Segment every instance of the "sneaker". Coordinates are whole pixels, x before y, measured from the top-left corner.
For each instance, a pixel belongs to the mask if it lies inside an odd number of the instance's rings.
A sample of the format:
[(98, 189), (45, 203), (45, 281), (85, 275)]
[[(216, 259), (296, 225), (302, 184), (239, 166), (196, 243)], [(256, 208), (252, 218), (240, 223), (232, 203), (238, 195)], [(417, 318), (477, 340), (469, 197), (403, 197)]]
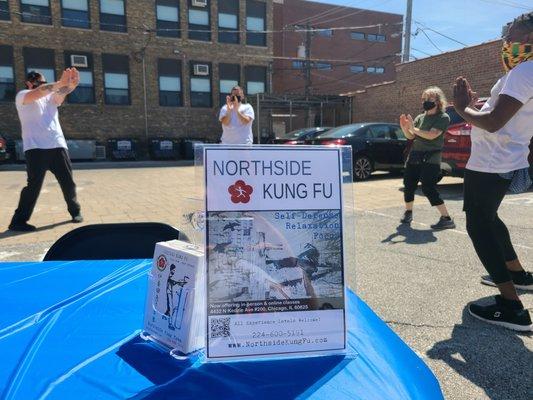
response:
[(439, 221), (435, 224), (431, 225), (431, 228), (435, 230), (455, 229), (456, 226), (453, 220), (449, 217), (440, 217)]
[[(531, 272), (521, 271), (519, 272), (511, 272), (511, 277), (514, 284), (517, 289), (528, 291), (533, 291), (533, 275)], [(489, 286), (493, 286), (493, 287), (497, 286), (489, 275), (481, 277), (481, 283)]]
[(84, 221), (84, 220), (81, 214), (79, 214), (77, 215), (72, 217), (72, 222), (75, 223), (80, 223)]
[(507, 300), (499, 295), (495, 296), (496, 304), (486, 306), (482, 306), (477, 304), (470, 304), (468, 308), (469, 313), (474, 317), (488, 323), (504, 327), (512, 330), (526, 332), (533, 331), (533, 325), (530, 316), (529, 311), (523, 308), (522, 304), (518, 301), (513, 301)]
[(413, 215), (412, 211), (405, 211), (403, 216), (400, 221), (402, 223), (411, 223), (413, 219)]
[(31, 232), (36, 230), (36, 227), (32, 225), (25, 222), (21, 222), (19, 223), (11, 223), (8, 228), (8, 229), (12, 231), (25, 232)]

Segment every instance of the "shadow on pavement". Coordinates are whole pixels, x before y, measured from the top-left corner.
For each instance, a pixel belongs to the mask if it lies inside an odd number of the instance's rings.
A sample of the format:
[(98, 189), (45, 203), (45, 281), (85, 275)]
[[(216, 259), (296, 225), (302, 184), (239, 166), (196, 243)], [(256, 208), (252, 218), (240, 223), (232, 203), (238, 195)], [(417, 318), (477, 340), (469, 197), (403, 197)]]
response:
[[(449, 339), (437, 343), (426, 353), (431, 359), (443, 361), (459, 374), (484, 390), (488, 398), (495, 400), (512, 399), (531, 399), (533, 394), (531, 383), (531, 377), (533, 362), (533, 354), (525, 345), (522, 338), (531, 337), (531, 334), (515, 332), (476, 320), (468, 313), (467, 306), (463, 310), (461, 323), (455, 325)], [(492, 302), (492, 297), (480, 299), (480, 303), (488, 303)]]
[(16, 231), (6, 230), (4, 232), (0, 232), (0, 239), (33, 233), (47, 230), (52, 229), (56, 227), (72, 223), (71, 220), (68, 220), (64, 221), (39, 227), (37, 227), (36, 231), (28, 232), (20, 232)]
[[(415, 244), (423, 244), (435, 242), (437, 241), (437, 237), (433, 235), (435, 231), (431, 229), (413, 229), (410, 224), (400, 223), (396, 229), (397, 231), (389, 235), (388, 237), (381, 241), (381, 243), (385, 243), (394, 244), (398, 243)], [(398, 238), (401, 240), (394, 240)]]

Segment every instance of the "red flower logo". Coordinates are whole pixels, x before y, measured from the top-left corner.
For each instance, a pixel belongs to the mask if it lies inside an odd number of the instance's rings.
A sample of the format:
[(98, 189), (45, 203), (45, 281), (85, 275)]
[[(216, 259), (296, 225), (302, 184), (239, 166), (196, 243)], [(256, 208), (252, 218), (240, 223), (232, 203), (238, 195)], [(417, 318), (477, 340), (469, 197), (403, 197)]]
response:
[(167, 262), (166, 258), (164, 255), (160, 255), (157, 260), (157, 266), (160, 271), (162, 271), (166, 268)]
[(231, 196), (231, 201), (234, 203), (247, 203), (250, 201), (250, 197), (253, 191), (252, 186), (248, 185), (242, 180), (238, 180), (232, 185), (228, 187), (228, 191)]

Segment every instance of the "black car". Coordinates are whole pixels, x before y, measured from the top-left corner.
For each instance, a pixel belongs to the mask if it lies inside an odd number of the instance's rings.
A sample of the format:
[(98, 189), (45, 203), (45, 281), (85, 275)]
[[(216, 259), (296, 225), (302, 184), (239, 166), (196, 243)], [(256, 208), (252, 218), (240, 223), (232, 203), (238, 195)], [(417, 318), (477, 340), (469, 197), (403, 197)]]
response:
[(0, 162), (3, 162), (9, 159), (9, 153), (7, 150), (7, 142), (0, 134)]
[(398, 124), (382, 123), (360, 123), (347, 125), (334, 128), (310, 140), (306, 140), (305, 144), (322, 145), (351, 145), (352, 149), (353, 173), (355, 180), (364, 180), (369, 178), (372, 172), (376, 170), (397, 171), (401, 171), (404, 167), (406, 149), (408, 142), (401, 129)]
[(276, 144), (304, 144), (306, 139), (307, 140), (311, 139), (331, 129), (331, 127), (312, 127), (310, 128), (305, 128), (291, 131), (287, 133), (281, 137), (277, 137), (271, 140), (271, 143)]

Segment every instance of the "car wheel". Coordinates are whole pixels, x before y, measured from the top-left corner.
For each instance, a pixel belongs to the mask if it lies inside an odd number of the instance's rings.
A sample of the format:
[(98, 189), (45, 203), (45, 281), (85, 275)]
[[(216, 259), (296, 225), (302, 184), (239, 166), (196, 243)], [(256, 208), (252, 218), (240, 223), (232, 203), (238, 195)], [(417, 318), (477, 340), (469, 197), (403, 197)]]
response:
[(372, 162), (368, 157), (364, 156), (357, 156), (354, 162), (354, 169), (353, 173), (356, 180), (365, 180), (369, 178), (372, 172)]

